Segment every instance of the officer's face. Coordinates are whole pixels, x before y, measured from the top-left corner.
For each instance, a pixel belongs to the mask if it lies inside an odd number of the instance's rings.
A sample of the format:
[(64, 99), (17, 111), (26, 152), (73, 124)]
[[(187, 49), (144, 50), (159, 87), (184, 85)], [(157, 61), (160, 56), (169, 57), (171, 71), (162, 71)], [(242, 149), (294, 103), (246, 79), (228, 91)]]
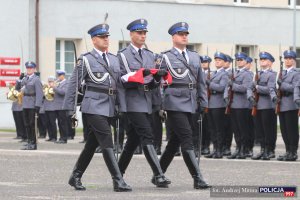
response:
[(174, 46), (179, 47), (185, 47), (188, 43), (188, 33), (184, 32), (179, 32), (175, 34), (172, 37)]
[(106, 34), (105, 36), (96, 36), (92, 38), (93, 43), (95, 48), (103, 52), (106, 51), (107, 51), (107, 50), (109, 46), (109, 38)]
[(207, 68), (208, 70), (209, 63), (207, 62), (202, 62), (201, 64), (202, 68), (206, 70)]
[(237, 66), (240, 68), (242, 68), (247, 64), (246, 60), (242, 59), (236, 59), (237, 63)]
[(246, 67), (249, 71), (251, 69), (252, 65), (252, 63), (246, 63)]
[(292, 58), (286, 58), (284, 59), (285, 63), (285, 66), (289, 68), (290, 67), (294, 66), (295, 64), (295, 60)]
[(215, 65), (217, 69), (222, 68), (225, 64), (224, 60), (223, 60), (219, 58), (215, 58), (214, 61), (215, 59)]
[(28, 75), (32, 75), (34, 73), (35, 69), (36, 68), (26, 68), (26, 74)]
[(271, 67), (272, 63), (270, 60), (266, 59), (260, 59), (260, 66), (264, 69)]
[(130, 32), (130, 34), (131, 40), (134, 45), (139, 48), (141, 48), (145, 43), (147, 32), (145, 31), (132, 31), (134, 32)]
[(230, 62), (225, 62), (224, 68), (226, 69), (230, 67)]

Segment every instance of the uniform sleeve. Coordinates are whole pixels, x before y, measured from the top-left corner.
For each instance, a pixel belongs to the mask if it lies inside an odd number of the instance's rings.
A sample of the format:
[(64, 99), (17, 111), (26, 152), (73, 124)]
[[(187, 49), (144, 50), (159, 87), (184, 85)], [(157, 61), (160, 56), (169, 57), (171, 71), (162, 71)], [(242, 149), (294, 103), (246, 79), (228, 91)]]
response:
[(219, 83), (211, 82), (209, 86), (210, 89), (218, 92), (224, 92), (225, 89), (228, 83), (228, 76), (225, 74), (223, 74)]
[(39, 78), (37, 77), (35, 81), (35, 87), (36, 97), (35, 106), (38, 107), (42, 107), (43, 103), (43, 95), (44, 97), (43, 91), (43, 87), (41, 82)]
[(67, 88), (67, 83), (64, 83), (60, 88), (56, 87), (53, 89), (55, 93), (60, 94), (58, 95), (64, 96)]
[(280, 89), (282, 91), (284, 91), (292, 93), (294, 92), (294, 88), (295, 88), (297, 84), (299, 79), (300, 79), (300, 72), (296, 72), (296, 73), (293, 78), (293, 80), (291, 84), (286, 82), (282, 82)]
[(252, 82), (252, 77), (250, 73), (246, 73), (246, 75), (245, 75), (241, 85), (237, 84), (238, 83), (233, 83), (232, 88), (233, 91), (235, 92), (242, 93), (246, 93), (247, 91), (247, 89), (251, 88)]
[(207, 108), (208, 106), (207, 87), (206, 89), (206, 87), (205, 80), (202, 69), (200, 62), (199, 63), (198, 75), (197, 79), (198, 79), (197, 85), (198, 83), (197, 87), (198, 85), (197, 89), (199, 102), (200, 102), (200, 106), (203, 107)]
[(272, 73), (269, 78), (268, 82), (266, 86), (257, 85), (257, 90), (259, 94), (270, 94), (272, 89), (274, 91), (275, 91), (276, 85), (276, 73)]

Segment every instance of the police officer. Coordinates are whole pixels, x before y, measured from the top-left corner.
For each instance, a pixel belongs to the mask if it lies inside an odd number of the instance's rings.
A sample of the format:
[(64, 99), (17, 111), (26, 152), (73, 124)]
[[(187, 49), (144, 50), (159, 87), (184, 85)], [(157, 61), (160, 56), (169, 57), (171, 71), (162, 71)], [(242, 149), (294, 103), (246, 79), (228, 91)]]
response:
[[(50, 100), (46, 98), (45, 98), (43, 103), (46, 117), (47, 122), (48, 134), (48, 139), (45, 141), (50, 142), (56, 142), (57, 140), (57, 126), (56, 122), (57, 118), (57, 113), (56, 115), (54, 100)], [(50, 85), (54, 85), (55, 79), (55, 77), (53, 76), (49, 76), (48, 79), (48, 88)]]
[[(224, 135), (224, 139), (223, 154), (225, 156), (230, 156), (231, 154), (231, 147), (233, 135), (233, 133), (231, 125), (230, 117), (230, 113), (226, 114), (225, 113), (224, 122), (224, 131), (225, 131)], [(228, 76), (228, 80), (231, 79), (232, 74), (232, 70), (231, 65), (233, 61), (233, 60), (230, 55), (226, 55), (226, 61), (224, 67), (225, 70)], [(227, 87), (224, 91), (224, 94), (228, 92), (228, 88)]]
[(208, 105), (208, 120), (209, 128), (211, 135), (211, 139), (213, 143), (215, 151), (213, 153), (206, 156), (208, 158), (214, 158), (218, 159), (223, 157), (223, 152), (224, 134), (225, 134), (224, 130), (224, 126), (225, 110), (226, 105), (223, 98), (224, 92), (228, 83), (229, 78), (224, 68), (225, 62), (227, 58), (225, 54), (220, 52), (216, 52), (214, 56), (215, 64), (217, 70), (212, 73), (211, 78), (205, 81), (210, 91), (210, 97)]
[(119, 82), (119, 62), (116, 56), (107, 52), (109, 45), (109, 26), (106, 24), (100, 24), (91, 28), (88, 32), (91, 36), (94, 47), (92, 51), (81, 55), (70, 79), (65, 96), (63, 107), (64, 110), (74, 110), (76, 89), (79, 88), (83, 80), (85, 81), (86, 89), (81, 106), (81, 112), (84, 113), (88, 124), (89, 134), (85, 145), (75, 165), (71, 176), (68, 183), (77, 190), (85, 190), (85, 188), (81, 182), (81, 178), (91, 160), (98, 145), (102, 147), (104, 161), (109, 170), (113, 180), (113, 189), (120, 192), (132, 190), (130, 186), (125, 183), (120, 172), (113, 150), (113, 146), (111, 130), (109, 123), (109, 117), (113, 117), (115, 114), (115, 106), (117, 89)]
[[(144, 68), (143, 75), (145, 78), (146, 84), (127, 82), (123, 79), (123, 84), (126, 89), (125, 94), (127, 112), (126, 114), (128, 119), (127, 136), (127, 141), (120, 156), (119, 167), (123, 175), (129, 164), (135, 149), (141, 143), (146, 158), (153, 172), (152, 183), (158, 187), (167, 187), (170, 182), (164, 175), (158, 160), (156, 152), (153, 145), (153, 130), (151, 126), (151, 118), (153, 102), (152, 101), (152, 89), (157, 88), (160, 84), (161, 77), (160, 74), (150, 75), (150, 69), (155, 68), (155, 56), (153, 52), (143, 47), (145, 43), (147, 31), (147, 20), (143, 19), (139, 19), (130, 23), (127, 28), (130, 32), (131, 44), (117, 53), (121, 63), (121, 74), (126, 76), (135, 71)], [(161, 75), (165, 75), (166, 71), (160, 71)]]
[(199, 166), (196, 160), (195, 153), (193, 149), (192, 126), (192, 114), (196, 113), (197, 107), (203, 113), (205, 108), (207, 105), (207, 97), (204, 78), (200, 65), (200, 56), (194, 51), (187, 50), (189, 27), (186, 22), (180, 22), (173, 25), (169, 28), (168, 33), (172, 36), (173, 48), (162, 53), (162, 57), (163, 61), (160, 67), (168, 70), (172, 76), (173, 80), (171, 85), (166, 86), (164, 89), (163, 109), (167, 111), (167, 120), (170, 125), (170, 137), (165, 150), (161, 156), (160, 161), (163, 171), (165, 172), (173, 159), (179, 145), (181, 147), (182, 155), (186, 165), (194, 180), (194, 189), (201, 189), (208, 188), (210, 187), (204, 180), (201, 174)]
[(253, 160), (263, 159), (264, 160), (268, 160), (275, 157), (274, 150), (275, 145), (276, 141), (277, 127), (277, 117), (275, 113), (275, 105), (272, 101), (272, 99), (276, 98), (276, 77), (277, 73), (272, 70), (272, 65), (275, 60), (271, 54), (267, 52), (262, 52), (259, 54), (260, 62), (260, 66), (262, 70), (258, 72), (258, 81), (253, 83), (255, 87), (258, 95), (257, 110), (255, 121), (257, 139), (261, 145), (261, 149), (259, 153), (252, 157)]
[(246, 157), (245, 153), (247, 141), (250, 134), (248, 121), (249, 117), (248, 115), (249, 111), (249, 102), (247, 98), (247, 91), (252, 85), (252, 76), (250, 72), (246, 68), (247, 60), (246, 62), (247, 54), (241, 52), (234, 55), (237, 61), (237, 66), (238, 68), (234, 74), (234, 81), (230, 80), (228, 84), (230, 86), (232, 86), (233, 97), (231, 107), (231, 124), (233, 129), (235, 140), (237, 145), (237, 149), (232, 155), (227, 158), (231, 159), (235, 159), (236, 158), (241, 159), (245, 159)]
[(283, 155), (278, 157), (278, 161), (294, 161), (298, 159), (297, 152), (299, 140), (298, 115), (298, 108), (294, 100), (294, 91), (300, 79), (300, 73), (298, 69), (296, 69), (296, 52), (289, 50), (284, 51), (284, 56), (285, 70), (283, 70), (281, 79), (279, 77), (277, 82), (282, 95), (280, 102), (280, 111), (279, 116), (281, 133), (285, 144), (286, 149), (286, 153)]
[(67, 87), (67, 81), (65, 78), (65, 71), (63, 70), (57, 70), (56, 73), (57, 77), (57, 81), (50, 87), (53, 87), (54, 93), (54, 105), (56, 114), (58, 121), (58, 125), (60, 134), (60, 138), (59, 139), (56, 143), (61, 144), (66, 144), (67, 142), (69, 128), (68, 130), (68, 124), (67, 111), (62, 108)]
[(39, 110), (42, 105), (43, 95), (43, 91), (42, 84), (38, 76), (34, 74), (34, 72), (36, 68), (36, 64), (31, 61), (29, 61), (25, 63), (26, 69), (26, 73), (27, 75), (22, 80), (18, 80), (16, 85), (16, 89), (21, 91), (24, 95), (23, 100), (23, 117), (27, 136), (28, 140), (28, 145), (21, 149), (24, 150), (36, 150), (37, 148), (36, 137), (37, 137), (36, 132), (37, 130), (35, 129), (36, 117), (39, 112)]
[[(210, 132), (209, 134), (208, 124), (207, 115), (206, 112), (203, 116), (202, 121), (202, 139), (201, 150), (201, 154), (204, 155), (210, 154), (210, 148), (209, 150), (210, 142)], [(198, 157), (199, 149), (199, 124), (198, 119), (199, 121), (199, 115), (200, 114), (196, 113), (194, 114), (193, 115), (193, 141), (196, 157)], [(201, 59), (201, 65), (204, 78), (204, 80), (207, 80), (209, 70), (209, 66), (211, 62), (212, 61), (210, 57), (206, 55), (200, 57)]]

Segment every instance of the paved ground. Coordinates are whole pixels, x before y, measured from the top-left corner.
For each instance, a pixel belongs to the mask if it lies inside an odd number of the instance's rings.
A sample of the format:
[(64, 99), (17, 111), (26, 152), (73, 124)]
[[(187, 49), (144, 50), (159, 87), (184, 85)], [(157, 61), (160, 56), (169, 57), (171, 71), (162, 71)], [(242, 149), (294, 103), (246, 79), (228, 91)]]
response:
[[(193, 189), (191, 177), (188, 172), (181, 157), (176, 157), (166, 173), (167, 177), (172, 180), (171, 186), (167, 189), (157, 189), (150, 183), (151, 171), (145, 160), (144, 156), (135, 156), (130, 164), (125, 177), (126, 181), (133, 187), (133, 192), (129, 193), (117, 193), (112, 191), (112, 182), (110, 176), (102, 158), (102, 154), (96, 154), (82, 179), (83, 183), (87, 187), (87, 191), (76, 191), (67, 184), (69, 176), (83, 145), (78, 143), (82, 139), (80, 135), (66, 145), (62, 145), (40, 141), (37, 151), (20, 151), (21, 143), (13, 139), (15, 133), (0, 133), (0, 199), (6, 200), (15, 199), (75, 199), (79, 200), (88, 199), (120, 199), (124, 200), (131, 199), (198, 199), (210, 199), (210, 190), (205, 190), (201, 191)], [(204, 176), (207, 181), (214, 186), (225, 185), (238, 185), (261, 186), (265, 185), (284, 186), (291, 185), (300, 186), (300, 161), (294, 162), (263, 161), (241, 160), (230, 160), (226, 159), (216, 160), (203, 158), (200, 165)], [(281, 137), (279, 135), (276, 154), (282, 153), (284, 149)], [(258, 152), (258, 146), (254, 149)]]

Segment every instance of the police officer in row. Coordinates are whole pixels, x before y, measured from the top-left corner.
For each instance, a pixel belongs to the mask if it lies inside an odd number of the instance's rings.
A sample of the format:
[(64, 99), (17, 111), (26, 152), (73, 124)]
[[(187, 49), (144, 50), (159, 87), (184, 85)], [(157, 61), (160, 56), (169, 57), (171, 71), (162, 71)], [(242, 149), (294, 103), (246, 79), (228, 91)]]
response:
[(251, 134), (249, 130), (249, 115), (248, 117), (249, 102), (247, 98), (247, 91), (252, 85), (252, 76), (250, 72), (246, 68), (247, 60), (246, 62), (247, 54), (242, 52), (235, 54), (238, 69), (234, 72), (234, 81), (230, 80), (228, 85), (232, 87), (233, 97), (231, 107), (231, 123), (237, 147), (236, 151), (232, 155), (227, 158), (232, 159), (236, 158), (241, 159), (246, 159), (246, 154), (245, 156), (246, 151), (248, 138)]
[(285, 68), (282, 73), (282, 76), (278, 78), (277, 82), (282, 96), (280, 100), (280, 111), (279, 116), (280, 124), (280, 128), (285, 145), (286, 151), (284, 155), (278, 157), (278, 161), (294, 161), (298, 158), (297, 153), (299, 140), (298, 113), (298, 108), (294, 100), (294, 91), (296, 90), (298, 83), (300, 79), (300, 73), (298, 69), (296, 69), (296, 51), (286, 50), (284, 53), (284, 60)]
[(195, 153), (193, 149), (192, 126), (192, 116), (198, 108), (202, 113), (207, 106), (207, 97), (204, 78), (200, 65), (200, 58), (199, 54), (193, 51), (187, 50), (189, 27), (186, 22), (180, 22), (173, 25), (169, 28), (168, 33), (172, 36), (173, 48), (161, 54), (163, 61), (160, 67), (168, 70), (173, 79), (172, 84), (165, 87), (163, 97), (163, 109), (167, 111), (167, 120), (170, 126), (170, 138), (164, 151), (160, 159), (160, 163), (164, 172), (165, 172), (172, 161), (179, 146), (181, 146), (182, 155), (185, 163), (194, 181), (194, 189), (200, 189), (209, 188), (210, 186), (204, 181), (198, 164), (196, 160)]
[(67, 87), (68, 83), (66, 79), (65, 78), (65, 71), (61, 70), (57, 70), (56, 73), (57, 79), (54, 85), (52, 85), (54, 93), (54, 104), (55, 112), (58, 120), (58, 124), (60, 135), (59, 141), (55, 142), (59, 144), (63, 144), (67, 143), (68, 134), (69, 128), (68, 130), (68, 125), (69, 121), (67, 117), (67, 111), (63, 109), (63, 105), (65, 94)]
[[(81, 112), (86, 116), (89, 133), (86, 143), (75, 165), (71, 176), (68, 183), (77, 190), (85, 190), (85, 188), (81, 182), (81, 178), (91, 160), (98, 145), (101, 147), (104, 160), (113, 180), (113, 189), (120, 192), (132, 190), (130, 186), (126, 184), (119, 169), (113, 150), (113, 145), (111, 129), (109, 121), (109, 118), (115, 116), (115, 106), (117, 99), (118, 87), (120, 87), (119, 75), (120, 67), (118, 58), (114, 55), (107, 52), (109, 45), (109, 26), (106, 24), (100, 24), (91, 28), (87, 33), (91, 35), (91, 39), (95, 49), (82, 55), (81, 55), (71, 77), (66, 92), (63, 107), (64, 110), (74, 110), (76, 94), (76, 89), (80, 88), (81, 81), (84, 80), (86, 85), (86, 89), (81, 106)], [(121, 107), (119, 111), (123, 111)]]
[(276, 79), (277, 73), (272, 70), (272, 65), (275, 60), (271, 54), (267, 52), (261, 52), (259, 55), (261, 69), (258, 73), (258, 81), (253, 83), (256, 90), (258, 96), (257, 107), (257, 111), (255, 119), (256, 135), (257, 140), (260, 144), (261, 148), (259, 153), (252, 157), (253, 160), (263, 159), (264, 160), (268, 160), (275, 157), (274, 150), (276, 141), (277, 127), (277, 117), (275, 113), (275, 106), (274, 102), (276, 98)]
[(153, 172), (153, 176), (151, 182), (158, 187), (167, 187), (170, 182), (164, 175), (158, 160), (156, 152), (153, 145), (153, 138), (152, 119), (153, 105), (152, 96), (153, 92), (158, 92), (154, 89), (160, 86), (161, 75), (165, 75), (166, 71), (161, 70), (155, 75), (150, 74), (150, 69), (155, 68), (155, 56), (153, 52), (143, 47), (145, 43), (147, 31), (147, 20), (143, 19), (139, 19), (130, 23), (127, 28), (130, 32), (131, 43), (125, 48), (119, 51), (118, 55), (121, 65), (121, 75), (126, 76), (144, 67), (143, 75), (145, 80), (145, 84), (143, 84), (132, 82), (127, 82), (124, 78), (122, 81), (125, 88), (126, 109), (128, 121), (127, 134), (127, 141), (120, 156), (119, 165), (122, 174), (124, 174), (131, 160), (135, 150), (139, 144), (141, 144), (146, 158)]
[(225, 134), (224, 129), (225, 109), (226, 105), (223, 98), (225, 90), (227, 86), (229, 78), (224, 68), (225, 62), (227, 58), (225, 54), (220, 52), (216, 52), (214, 56), (216, 71), (213, 72), (209, 80), (206, 80), (206, 84), (210, 91), (210, 98), (208, 102), (208, 121), (211, 139), (215, 150), (213, 153), (206, 156), (208, 158), (214, 158), (218, 159), (223, 157), (223, 150), (224, 138)]
[(29, 61), (25, 63), (26, 69), (26, 75), (22, 80), (18, 80), (16, 86), (16, 90), (20, 90), (23, 94), (23, 117), (27, 136), (28, 140), (28, 144), (21, 150), (36, 150), (37, 148), (36, 134), (35, 123), (37, 123), (36, 116), (39, 112), (40, 107), (42, 106), (43, 94), (42, 84), (39, 77), (34, 73), (36, 68), (36, 64), (31, 61)]

